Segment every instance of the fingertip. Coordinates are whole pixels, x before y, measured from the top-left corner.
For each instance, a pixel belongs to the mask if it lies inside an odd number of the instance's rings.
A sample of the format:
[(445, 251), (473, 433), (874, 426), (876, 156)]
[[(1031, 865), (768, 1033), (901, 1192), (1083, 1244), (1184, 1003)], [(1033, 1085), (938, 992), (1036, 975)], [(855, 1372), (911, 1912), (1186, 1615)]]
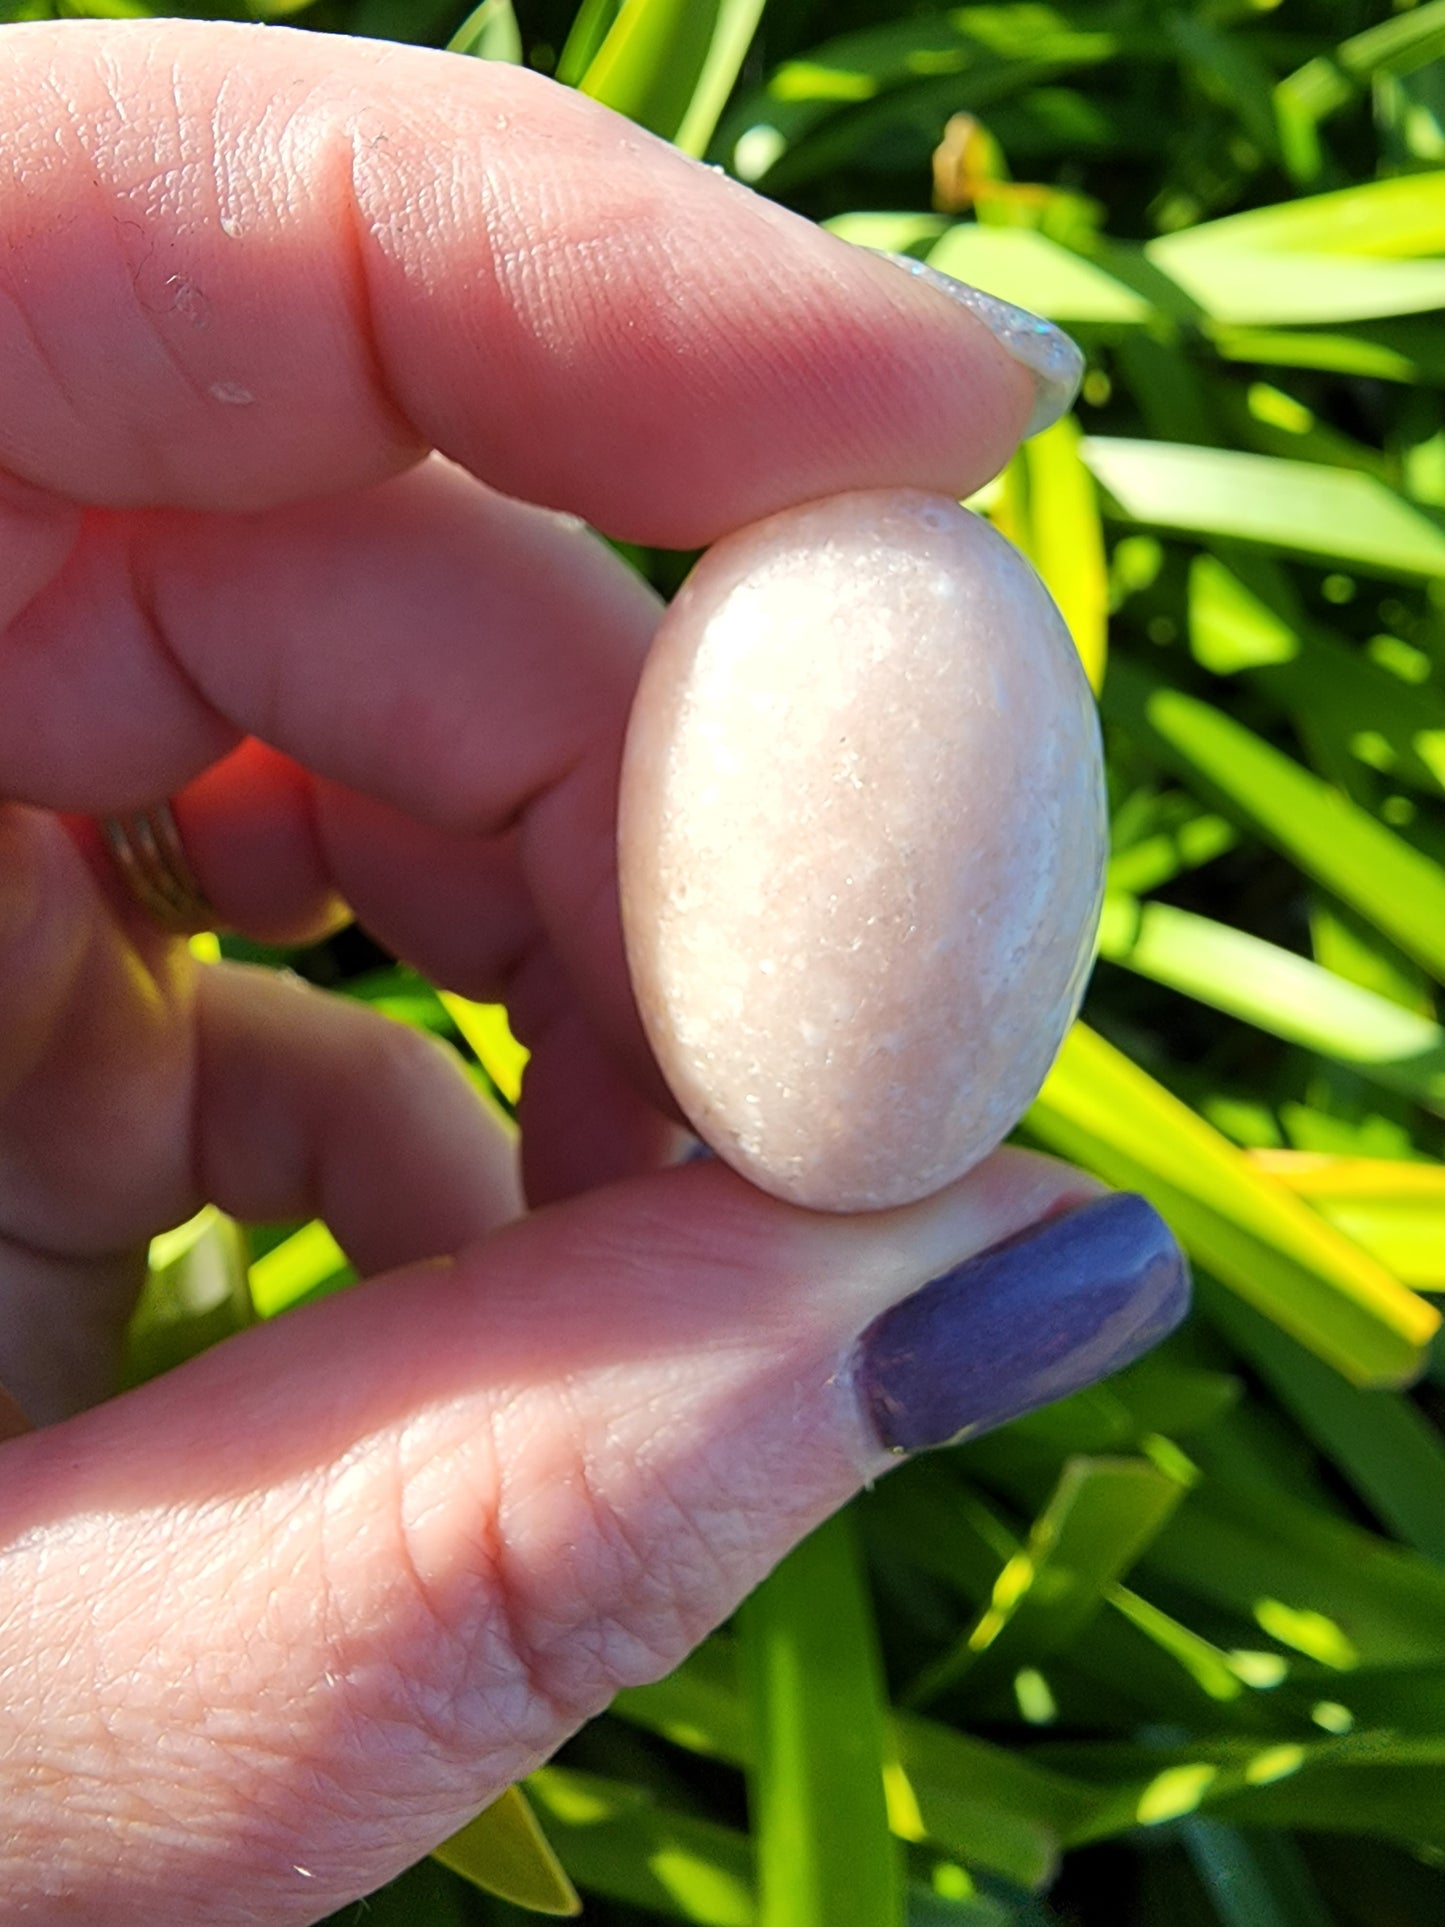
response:
[(883, 1450), (900, 1455), (973, 1437), (1114, 1373), (1149, 1349), (1178, 1325), (1188, 1310), (1190, 1291), (1188, 1264), (1168, 1225), (1141, 1196), (1117, 1193), (1064, 1208), (964, 1260), (874, 1320), (860, 1339), (854, 1371), (860, 1398)]

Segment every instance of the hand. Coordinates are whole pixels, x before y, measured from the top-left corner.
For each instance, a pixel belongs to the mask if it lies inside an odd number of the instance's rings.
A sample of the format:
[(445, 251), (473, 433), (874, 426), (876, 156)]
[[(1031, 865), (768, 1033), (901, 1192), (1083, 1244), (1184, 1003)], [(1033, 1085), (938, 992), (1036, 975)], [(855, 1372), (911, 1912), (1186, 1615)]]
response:
[[(0, 1913), (49, 1926), (312, 1921), (417, 1859), (627, 1684), (667, 1671), (798, 1538), (907, 1447), (996, 1422), (1131, 1357), (1180, 1315), (1184, 1274), (1168, 1235), (1138, 1200), (1077, 1212), (955, 1279), (961, 1261), (1099, 1189), (1053, 1161), (1007, 1151), (926, 1205), (867, 1219), (818, 1219), (757, 1194), (716, 1163), (669, 1169), (678, 1131), (637, 1030), (618, 937), (611, 820), (621, 730), (657, 609), (649, 592), (575, 517), (641, 542), (692, 546), (796, 499), (894, 482), (965, 493), (1001, 465), (1032, 409), (1030, 378), (961, 307), (692, 164), (586, 101), (519, 71), (286, 31), (168, 24), (7, 27), (0, 78), (0, 794), (0, 1303), (0, 1379), (38, 1428), (3, 1446), (0, 1589)], [(198, 966), (129, 899), (83, 818), (175, 796), (190, 858), (223, 923), (274, 941), (314, 938), (349, 910), (438, 982), (509, 1004), (533, 1053), (523, 1111), (528, 1216), (510, 1150), (447, 1055), (417, 1033), (263, 971)], [(370, 1283), (235, 1340), (141, 1390), (102, 1405), (149, 1236), (210, 1200), (246, 1219), (323, 1215)]]

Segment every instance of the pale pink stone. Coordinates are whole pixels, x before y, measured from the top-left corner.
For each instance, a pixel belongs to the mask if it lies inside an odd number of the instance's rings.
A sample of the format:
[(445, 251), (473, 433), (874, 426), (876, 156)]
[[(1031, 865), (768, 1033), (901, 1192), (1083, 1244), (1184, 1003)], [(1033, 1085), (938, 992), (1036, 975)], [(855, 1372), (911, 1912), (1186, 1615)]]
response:
[(632, 978), (648, 1035), (672, 1091), (703, 1140), (761, 1188), (809, 1207), (845, 1211), (890, 1207), (931, 1194), (999, 1144), (1035, 1095), (1077, 1010), (1090, 964), (1106, 847), (1102, 758), (1095, 706), (1064, 623), (1032, 568), (987, 524), (947, 499), (911, 490), (848, 494), (784, 512), (720, 541), (700, 562), (663, 620), (636, 699), (626, 748), (619, 833), (623, 914)]

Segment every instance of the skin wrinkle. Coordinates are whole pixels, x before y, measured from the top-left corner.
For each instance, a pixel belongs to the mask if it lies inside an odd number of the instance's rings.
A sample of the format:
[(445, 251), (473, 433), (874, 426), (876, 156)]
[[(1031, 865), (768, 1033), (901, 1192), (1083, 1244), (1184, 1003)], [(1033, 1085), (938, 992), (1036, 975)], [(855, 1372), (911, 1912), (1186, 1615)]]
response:
[(142, 624), (143, 634), (171, 680), (218, 737), (231, 736), (231, 742), (223, 754), (239, 745), (243, 734), (213, 703), (181, 653), (172, 643), (161, 614), (161, 593), (143, 534), (144, 524), (130, 524), (116, 517), (119, 532), (118, 551), (131, 602)]
[[(196, 404), (203, 405), (208, 392), (176, 342), (168, 337), (163, 322), (174, 312), (175, 300), (151, 299), (146, 290), (147, 273), (157, 261), (152, 229), (126, 211), (138, 188), (142, 213), (156, 226), (156, 217), (172, 210), (180, 216), (189, 197), (184, 153), (186, 132), (192, 121), (191, 103), (182, 99), (182, 82), (174, 64), (167, 61), (172, 118), (169, 128), (178, 162), (167, 167), (158, 155), (155, 174), (141, 179), (115, 208), (112, 219), (118, 255), (129, 277), (136, 309), (157, 351)], [(114, 122), (123, 129), (132, 125), (126, 102), (126, 82), (115, 60), (102, 50), (93, 72), (108, 97)], [(110, 154), (122, 163), (130, 156), (128, 146), (96, 128), (91, 151)], [(175, 221), (174, 234), (183, 241), (186, 230), (183, 220)], [(160, 282), (161, 290), (174, 286), (176, 279), (174, 273)], [(140, 248), (126, 238), (133, 231)], [(154, 132), (155, 122), (150, 122), (146, 132)]]
[[(515, 1661), (527, 1701), (544, 1709), (559, 1734), (570, 1733), (587, 1715), (555, 1696), (528, 1626), (530, 1616), (522, 1603), (522, 1588), (512, 1568), (512, 1553), (506, 1526), (509, 1457), (504, 1441), (505, 1403), (490, 1406), (485, 1436), (494, 1481), (494, 1503), (481, 1508), (479, 1520), (489, 1580), (506, 1653)], [(473, 1684), (471, 1696), (477, 1703), (475, 1721), (478, 1733), (484, 1732), (491, 1716), (488, 1688)]]
[(426, 438), (408, 417), (390, 379), (380, 341), (368, 262), (370, 235), (361, 204), (357, 178), (359, 133), (353, 132), (349, 140), (338, 129), (335, 165), (342, 181), (338, 197), (344, 214), (342, 232), (349, 271), (345, 285), (355, 337), (360, 347), (363, 371), (383, 420), (390, 417), (390, 431), (396, 444), (398, 468), (404, 466), (408, 458), (421, 459), (427, 448)]

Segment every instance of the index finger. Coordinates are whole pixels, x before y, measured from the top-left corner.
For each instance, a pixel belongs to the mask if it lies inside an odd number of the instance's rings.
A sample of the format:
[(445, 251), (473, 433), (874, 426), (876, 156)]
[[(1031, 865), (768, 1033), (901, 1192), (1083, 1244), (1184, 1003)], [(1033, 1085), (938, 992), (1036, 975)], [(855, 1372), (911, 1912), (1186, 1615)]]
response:
[(912, 279), (700, 166), (586, 99), (519, 69), (413, 49), (275, 29), (168, 21), (9, 26), (0, 101), (0, 468), (75, 501), (104, 505), (250, 510), (372, 483), (435, 446), (504, 492), (578, 513), (611, 534), (688, 547), (792, 502), (850, 487), (910, 484), (963, 495), (1000, 467), (1032, 412), (1034, 382), (971, 314)]

